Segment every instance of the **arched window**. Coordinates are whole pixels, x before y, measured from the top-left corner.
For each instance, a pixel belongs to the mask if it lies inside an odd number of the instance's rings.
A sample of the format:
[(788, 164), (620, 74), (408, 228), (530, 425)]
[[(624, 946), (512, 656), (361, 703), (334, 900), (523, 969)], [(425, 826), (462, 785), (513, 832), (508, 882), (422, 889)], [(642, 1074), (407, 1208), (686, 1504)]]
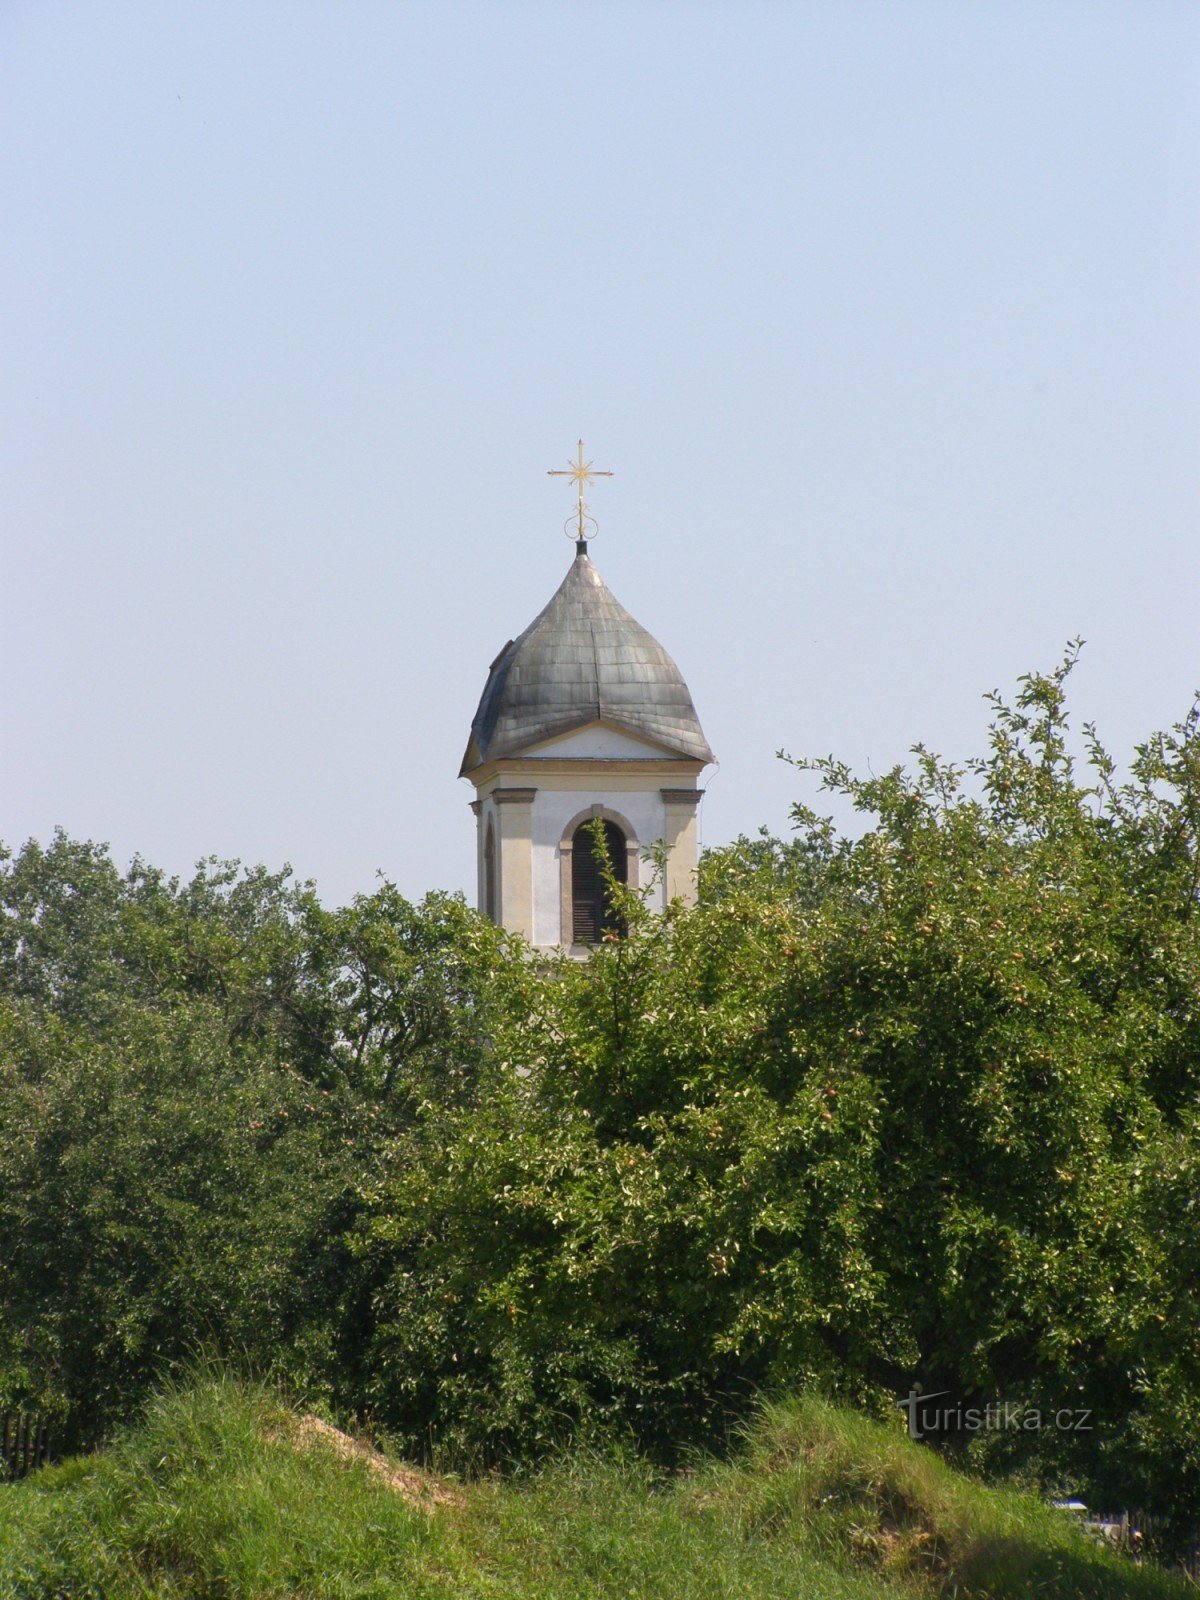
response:
[[(578, 827), (573, 835), (571, 855), (572, 923), (573, 942), (577, 944), (596, 944), (609, 931), (623, 932), (622, 920), (614, 907), (604, 878), (594, 836), (595, 822), (588, 819)], [(601, 823), (613, 877), (621, 884), (627, 883), (627, 852), (625, 835), (615, 823), (604, 819)]]
[(496, 923), (497, 917), (496, 871), (494, 830), (492, 820), (489, 816), (486, 829), (484, 848), (484, 910), (489, 919)]

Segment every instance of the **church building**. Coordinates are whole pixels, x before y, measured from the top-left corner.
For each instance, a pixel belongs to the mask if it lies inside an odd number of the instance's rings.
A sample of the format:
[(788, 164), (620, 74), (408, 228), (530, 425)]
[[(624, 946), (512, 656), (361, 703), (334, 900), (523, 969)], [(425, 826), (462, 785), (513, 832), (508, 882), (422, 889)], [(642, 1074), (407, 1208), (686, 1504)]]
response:
[(584, 486), (601, 474), (584, 461), (581, 441), (576, 461), (564, 472), (578, 487), (578, 508), (567, 524), (577, 551), (567, 574), (546, 607), (492, 662), (460, 771), (476, 788), (478, 907), (496, 922), (523, 935), (535, 948), (566, 947), (582, 953), (615, 925), (596, 854), (594, 819), (601, 819), (614, 875), (632, 887), (645, 889), (651, 878), (642, 852), (660, 842), (666, 847), (666, 871), (650, 902), (659, 910), (671, 899), (694, 900), (697, 851), (698, 776), (713, 759), (683, 677), (667, 652), (616, 600), (589, 557), (588, 542), (596, 527), (584, 504)]

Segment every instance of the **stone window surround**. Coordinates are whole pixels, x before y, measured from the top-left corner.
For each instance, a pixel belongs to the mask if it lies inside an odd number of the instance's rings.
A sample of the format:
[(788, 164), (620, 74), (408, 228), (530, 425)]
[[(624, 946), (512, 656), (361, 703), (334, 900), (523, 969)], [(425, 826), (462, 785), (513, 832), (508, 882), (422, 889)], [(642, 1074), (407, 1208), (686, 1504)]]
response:
[(627, 874), (626, 887), (636, 890), (639, 885), (640, 844), (628, 819), (618, 812), (595, 802), (574, 815), (566, 825), (559, 843), (560, 863), (560, 942), (566, 947), (571, 947), (574, 922), (572, 880), (574, 835), (580, 826), (589, 821), (598, 818), (611, 822), (621, 830), (626, 840)]

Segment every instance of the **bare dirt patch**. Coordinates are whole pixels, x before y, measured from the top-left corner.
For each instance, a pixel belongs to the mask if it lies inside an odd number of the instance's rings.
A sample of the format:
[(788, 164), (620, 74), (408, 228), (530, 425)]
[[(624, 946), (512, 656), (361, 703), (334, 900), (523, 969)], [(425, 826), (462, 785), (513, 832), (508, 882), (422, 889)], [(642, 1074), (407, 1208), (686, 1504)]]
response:
[(461, 1493), (432, 1474), (413, 1467), (398, 1465), (368, 1444), (355, 1438), (313, 1414), (307, 1414), (291, 1420), (288, 1431), (292, 1442), (299, 1448), (310, 1448), (315, 1445), (327, 1447), (342, 1460), (362, 1462), (386, 1487), (425, 1510), (440, 1506), (461, 1506), (465, 1501)]

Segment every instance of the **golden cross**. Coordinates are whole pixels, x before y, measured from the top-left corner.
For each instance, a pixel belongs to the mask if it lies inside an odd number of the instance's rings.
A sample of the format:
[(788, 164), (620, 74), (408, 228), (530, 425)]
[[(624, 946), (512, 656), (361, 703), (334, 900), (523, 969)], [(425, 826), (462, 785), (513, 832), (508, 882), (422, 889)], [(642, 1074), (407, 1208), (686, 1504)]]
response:
[(565, 469), (549, 469), (548, 476), (566, 476), (572, 479), (577, 488), (577, 541), (584, 542), (588, 537), (586, 527), (589, 522), (594, 527), (594, 520), (587, 515), (584, 488), (595, 478), (614, 475), (611, 471), (594, 468), (590, 461), (585, 462), (583, 440), (578, 440), (577, 459)]

